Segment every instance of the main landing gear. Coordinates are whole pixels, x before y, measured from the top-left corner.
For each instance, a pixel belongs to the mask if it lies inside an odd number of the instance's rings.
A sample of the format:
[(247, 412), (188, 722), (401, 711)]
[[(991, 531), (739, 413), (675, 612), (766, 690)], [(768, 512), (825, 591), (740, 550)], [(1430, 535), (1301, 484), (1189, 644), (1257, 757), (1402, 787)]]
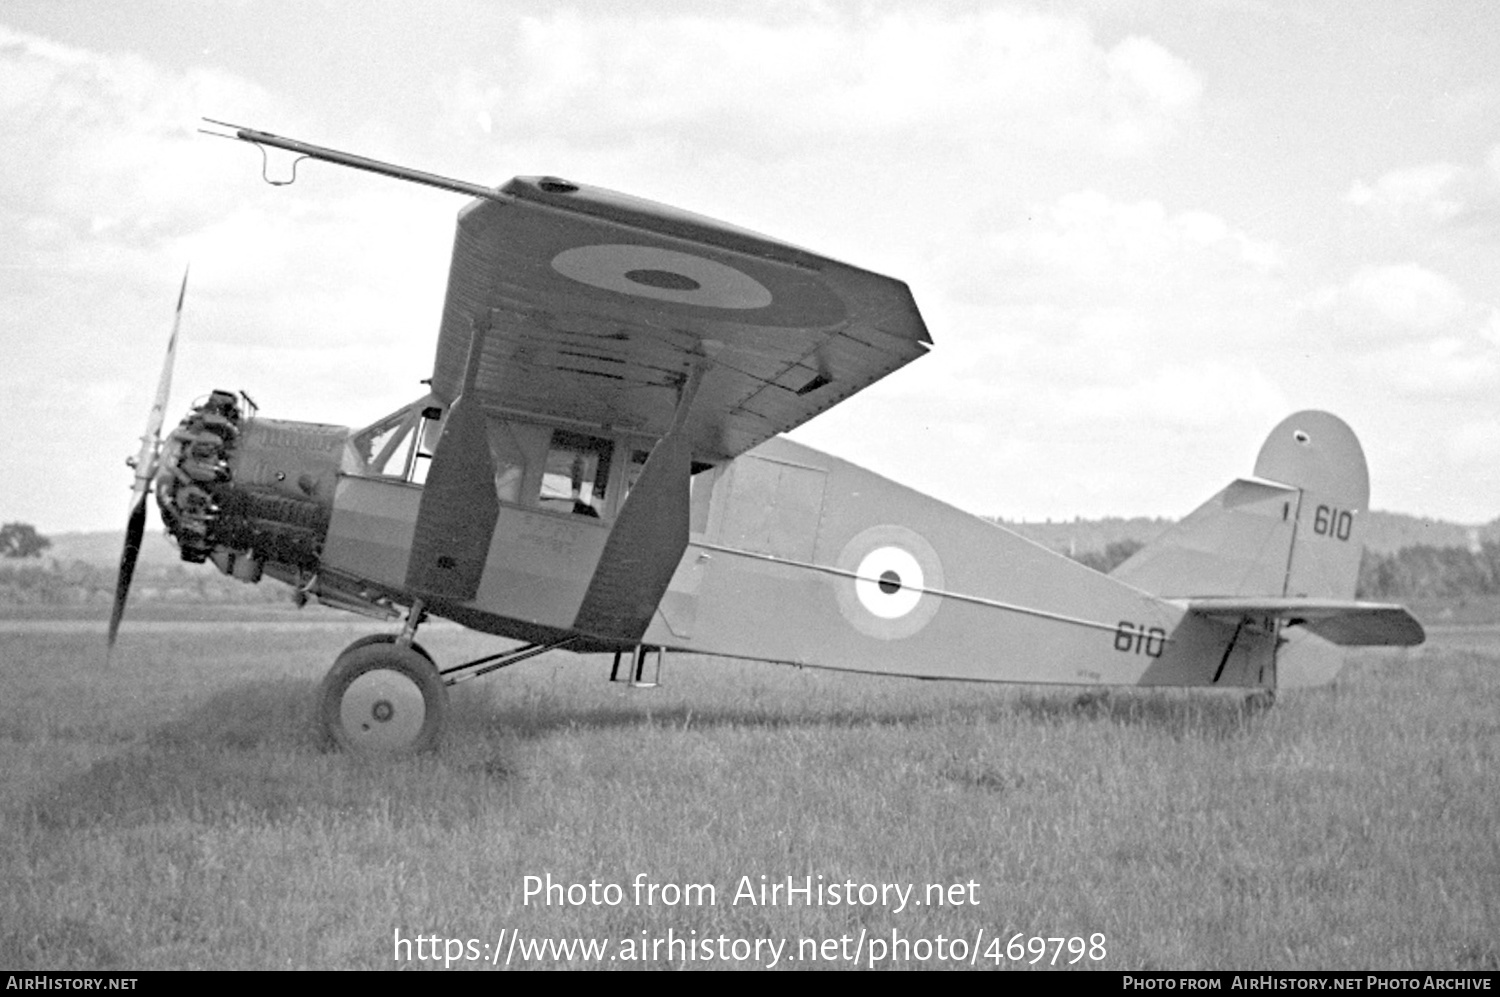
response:
[(447, 706), (447, 689), (433, 661), (416, 643), (401, 644), (394, 635), (376, 635), (353, 642), (337, 659), (322, 683), (318, 703), (318, 724), (328, 746), (363, 754), (399, 753), (432, 750), (440, 737)]
[(404, 754), (432, 750), (440, 744), (448, 702), (447, 687), (552, 650), (565, 647), (579, 639), (576, 635), (541, 644), (530, 644), (442, 670), (412, 637), (426, 615), (420, 600), (409, 610), (401, 634), (370, 635), (355, 641), (340, 654), (321, 683), (316, 714), (320, 738), (325, 746), (360, 754), (379, 755)]

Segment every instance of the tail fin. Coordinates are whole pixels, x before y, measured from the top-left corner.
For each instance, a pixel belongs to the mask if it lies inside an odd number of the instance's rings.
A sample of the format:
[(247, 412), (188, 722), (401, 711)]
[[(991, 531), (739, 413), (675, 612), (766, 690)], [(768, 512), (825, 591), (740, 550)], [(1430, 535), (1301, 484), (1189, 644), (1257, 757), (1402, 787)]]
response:
[(1114, 577), (1164, 597), (1220, 596), (1297, 596), (1348, 599), (1354, 596), (1362, 547), (1359, 539), (1369, 495), (1368, 474), (1362, 448), (1347, 424), (1326, 412), (1306, 411), (1289, 416), (1272, 431), (1259, 452), (1253, 478), (1236, 480), (1170, 530), (1117, 568)]
[(1115, 569), (1114, 577), (1160, 596), (1185, 600), (1191, 610), (1216, 618), (1247, 623), (1276, 619), (1293, 626), (1276, 661), (1281, 685), (1307, 685), (1330, 681), (1343, 663), (1339, 645), (1376, 644), (1411, 645), (1424, 639), (1420, 625), (1401, 607), (1354, 602), (1369, 495), (1368, 473), (1363, 451), (1353, 432), (1342, 420), (1326, 412), (1303, 411), (1286, 418), (1272, 431), (1259, 452), (1253, 478), (1236, 480), (1173, 528)]

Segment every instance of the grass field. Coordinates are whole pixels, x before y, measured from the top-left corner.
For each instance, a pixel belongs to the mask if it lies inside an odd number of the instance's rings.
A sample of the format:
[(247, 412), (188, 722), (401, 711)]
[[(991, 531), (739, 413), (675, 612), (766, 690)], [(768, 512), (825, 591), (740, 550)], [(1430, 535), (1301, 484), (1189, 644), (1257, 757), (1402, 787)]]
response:
[[(1436, 628), (1415, 652), (1357, 652), (1333, 688), (1284, 694), (1271, 710), (1248, 711), (1239, 696), (1030, 689), (889, 680), (712, 660), (669, 657), (662, 689), (635, 691), (603, 682), (608, 662), (555, 653), (455, 689), (448, 739), (436, 756), (381, 763), (319, 752), (309, 729), (315, 685), (341, 646), (374, 628), (363, 621), (253, 622), (243, 614), (226, 622), (142, 620), (127, 631), (113, 665), (103, 664), (101, 626), (60, 620), (0, 622), (0, 968), (434, 967), (455, 950), (430, 938), (475, 940), (452, 965), (697, 966), (767, 966), (774, 949), (747, 954), (756, 939), (784, 942), (777, 966), (865, 966), (884, 942), (888, 965), (1003, 965), (1013, 935), (1087, 939), (1055, 960), (1114, 969), (1500, 969), (1500, 627)], [(763, 905), (734, 901), (742, 876), (756, 886), (766, 883), (881, 884), (960, 886), (943, 904)], [(493, 641), (433, 624), (422, 641), (445, 664), (486, 652)], [(524, 897), (528, 875), (601, 887), (579, 905)], [(610, 943), (599, 957), (527, 946), (577, 938)], [(634, 902), (636, 879), (658, 887), (652, 904)], [(664, 903), (689, 884), (713, 885), (714, 904), (700, 891)]]

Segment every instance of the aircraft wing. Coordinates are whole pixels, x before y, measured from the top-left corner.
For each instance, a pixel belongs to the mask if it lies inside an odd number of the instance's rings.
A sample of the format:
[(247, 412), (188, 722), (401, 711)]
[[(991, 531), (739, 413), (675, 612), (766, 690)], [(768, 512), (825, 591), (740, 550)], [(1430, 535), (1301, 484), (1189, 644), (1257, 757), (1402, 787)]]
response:
[(1402, 606), (1349, 600), (1290, 597), (1239, 597), (1217, 598), (1205, 597), (1185, 600), (1188, 610), (1204, 616), (1234, 622), (1250, 617), (1276, 617), (1292, 625), (1299, 625), (1334, 644), (1344, 646), (1414, 646), (1424, 642), (1425, 634), (1420, 623)]
[(500, 189), (500, 199), (474, 201), (460, 212), (432, 382), (433, 393), (451, 402), (462, 390), (472, 337), (481, 350), (474, 387), (484, 406), (664, 436), (672, 423), (678, 390), (696, 366), (704, 371), (685, 429), (697, 460), (727, 459), (793, 427), (926, 352), (931, 339), (906, 285), (719, 222), (640, 199), (549, 178), (516, 178)]

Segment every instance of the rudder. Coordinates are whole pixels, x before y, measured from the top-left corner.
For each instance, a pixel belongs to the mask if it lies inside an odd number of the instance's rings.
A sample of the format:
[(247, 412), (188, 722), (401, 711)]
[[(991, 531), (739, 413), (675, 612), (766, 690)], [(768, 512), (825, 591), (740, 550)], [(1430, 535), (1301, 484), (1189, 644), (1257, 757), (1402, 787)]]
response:
[(1341, 419), (1326, 412), (1306, 411), (1289, 416), (1270, 433), (1257, 458), (1255, 475), (1295, 487), (1300, 491), (1295, 532), (1283, 595), (1307, 597), (1352, 598), (1356, 591), (1362, 548), (1363, 520), (1368, 507), (1369, 491), (1368, 472), (1363, 450), (1352, 430)]
[(1256, 459), (1253, 478), (1238, 479), (1113, 571), (1115, 578), (1164, 597), (1223, 596), (1276, 596), (1352, 598), (1357, 584), (1361, 552), (1360, 537), (1369, 494), (1368, 474), (1363, 451), (1352, 430), (1339, 417), (1320, 411), (1302, 411), (1286, 418), (1269, 434)]
[[(1369, 500), (1368, 470), (1362, 448), (1350, 427), (1331, 413), (1308, 410), (1287, 417), (1271, 431), (1258, 453), (1253, 478), (1236, 481), (1116, 569), (1115, 578), (1164, 597), (1316, 598), (1347, 600), (1355, 596), (1362, 550), (1363, 523)], [(1281, 631), (1286, 643), (1277, 654), (1278, 684), (1285, 686), (1318, 684), (1331, 680), (1343, 663), (1343, 650), (1298, 628)]]

